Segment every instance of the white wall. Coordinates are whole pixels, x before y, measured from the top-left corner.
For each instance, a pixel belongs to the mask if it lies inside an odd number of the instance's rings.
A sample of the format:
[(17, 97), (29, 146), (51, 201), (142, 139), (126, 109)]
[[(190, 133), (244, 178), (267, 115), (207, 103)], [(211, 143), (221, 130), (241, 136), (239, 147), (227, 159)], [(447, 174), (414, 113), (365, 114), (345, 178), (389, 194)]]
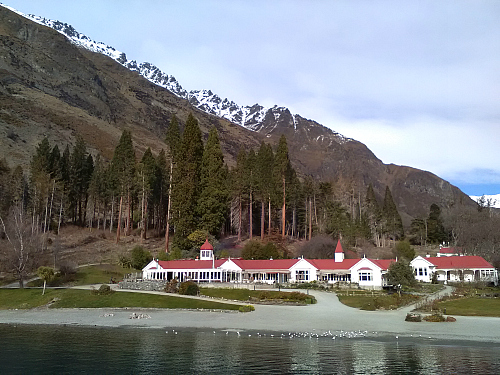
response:
[[(363, 258), (351, 268), (351, 282), (358, 283), (361, 288), (381, 288), (383, 283), (382, 280), (382, 269), (373, 263), (367, 258)], [(360, 280), (360, 273), (367, 273), (371, 276), (371, 280)], [(371, 270), (361, 270), (361, 268), (368, 268)]]

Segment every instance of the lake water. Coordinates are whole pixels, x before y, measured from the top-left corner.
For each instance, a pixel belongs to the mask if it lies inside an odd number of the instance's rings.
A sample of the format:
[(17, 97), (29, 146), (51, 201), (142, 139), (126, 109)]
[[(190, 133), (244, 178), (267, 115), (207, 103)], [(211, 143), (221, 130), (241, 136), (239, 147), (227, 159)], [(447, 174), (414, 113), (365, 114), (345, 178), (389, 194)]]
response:
[(335, 332), (317, 337), (315, 332), (302, 333), (272, 332), (205, 330), (198, 331), (191, 329), (167, 330), (128, 328), (85, 328), (69, 326), (44, 326), (0, 325), (0, 374), (88, 373), (93, 374), (153, 374), (157, 373), (176, 374), (400, 374), (500, 374), (500, 343), (447, 341), (418, 337), (409, 337), (381, 336), (374, 333), (359, 332), (355, 333)]

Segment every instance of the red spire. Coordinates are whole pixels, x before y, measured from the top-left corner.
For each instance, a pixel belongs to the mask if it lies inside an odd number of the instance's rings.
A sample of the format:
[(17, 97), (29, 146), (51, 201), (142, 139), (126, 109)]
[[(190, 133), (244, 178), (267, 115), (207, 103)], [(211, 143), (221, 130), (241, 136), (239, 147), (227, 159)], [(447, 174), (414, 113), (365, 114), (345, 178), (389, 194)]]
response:
[(209, 243), (208, 238), (207, 238), (204, 244), (201, 246), (200, 250), (213, 250), (213, 246)]
[(340, 240), (339, 238), (336, 248), (335, 253), (342, 253), (344, 252), (341, 244)]

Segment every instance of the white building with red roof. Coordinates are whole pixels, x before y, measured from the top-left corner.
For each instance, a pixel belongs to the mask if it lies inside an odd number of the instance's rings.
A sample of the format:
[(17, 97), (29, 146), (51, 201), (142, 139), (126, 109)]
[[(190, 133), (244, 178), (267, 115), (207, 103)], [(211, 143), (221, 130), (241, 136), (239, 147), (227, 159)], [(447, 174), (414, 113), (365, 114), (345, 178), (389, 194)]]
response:
[[(143, 270), (143, 278), (150, 280), (169, 280), (176, 279), (180, 281), (192, 280), (201, 283), (225, 282), (234, 283), (263, 283), (267, 284), (284, 283), (301, 283), (318, 281), (330, 284), (342, 283), (358, 285), (362, 288), (372, 289), (381, 288), (387, 285), (386, 275), (391, 263), (396, 260), (378, 260), (365, 258), (359, 259), (344, 259), (344, 252), (339, 240), (334, 255), (334, 259), (286, 259), (246, 260), (238, 258), (220, 259), (215, 259), (212, 245), (207, 240), (200, 249), (200, 259), (195, 259), (164, 261), (152, 260)], [(481, 257), (477, 256), (423, 257), (418, 256), (410, 264), (414, 270), (416, 279), (425, 282), (431, 282), (434, 273), (439, 281), (473, 281), (480, 280), (498, 283), (498, 274), (494, 267)]]
[(430, 283), (435, 273), (437, 281), (456, 282), (464, 281), (467, 282), (479, 281), (492, 282), (496, 285), (498, 284), (498, 272), (492, 265), (483, 258), (479, 256), (450, 256), (428, 257), (424, 258), (419, 256), (411, 260), (410, 265), (413, 269), (417, 280)]
[(180, 281), (192, 280), (198, 282), (225, 282), (248, 283), (302, 283), (316, 281), (321, 281), (329, 284), (342, 283), (357, 283), (360, 287), (371, 288), (379, 288), (386, 285), (385, 274), (392, 260), (350, 259), (345, 259), (341, 244), (339, 240), (334, 255), (334, 259), (307, 259), (301, 258), (293, 259), (246, 260), (237, 258), (221, 259), (215, 259), (212, 246), (206, 241), (200, 249), (200, 259), (162, 261), (152, 260), (143, 270), (143, 278), (150, 280), (171, 280), (175, 278)]

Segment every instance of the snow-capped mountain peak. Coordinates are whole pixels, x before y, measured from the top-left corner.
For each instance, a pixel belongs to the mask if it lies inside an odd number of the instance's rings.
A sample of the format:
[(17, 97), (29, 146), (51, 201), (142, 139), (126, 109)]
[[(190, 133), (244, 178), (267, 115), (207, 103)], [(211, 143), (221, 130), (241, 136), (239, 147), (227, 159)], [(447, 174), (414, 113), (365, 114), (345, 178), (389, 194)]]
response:
[[(183, 88), (174, 76), (166, 74), (153, 64), (147, 62), (139, 63), (135, 60), (129, 60), (124, 52), (119, 51), (103, 42), (96, 42), (76, 30), (69, 24), (30, 14), (27, 15), (1, 3), (0, 5), (22, 16), (40, 24), (51, 28), (66, 36), (73, 44), (91, 51), (106, 55), (131, 70), (137, 72), (153, 83), (166, 89), (178, 96), (187, 100), (194, 106), (206, 112), (222, 118), (256, 132), (263, 132), (268, 136), (279, 124), (289, 127), (293, 127), (293, 131), (300, 131), (301, 118), (298, 114), (292, 115), (287, 108), (275, 106), (271, 108), (266, 108), (258, 104), (243, 106), (237, 104), (233, 101), (226, 98), (222, 99), (210, 90), (196, 90), (188, 91)], [(326, 128), (325, 134), (321, 139), (328, 138), (328, 142), (344, 143), (352, 140)], [(311, 126), (316, 127), (324, 127), (314, 122)], [(305, 132), (310, 129), (302, 127)]]

